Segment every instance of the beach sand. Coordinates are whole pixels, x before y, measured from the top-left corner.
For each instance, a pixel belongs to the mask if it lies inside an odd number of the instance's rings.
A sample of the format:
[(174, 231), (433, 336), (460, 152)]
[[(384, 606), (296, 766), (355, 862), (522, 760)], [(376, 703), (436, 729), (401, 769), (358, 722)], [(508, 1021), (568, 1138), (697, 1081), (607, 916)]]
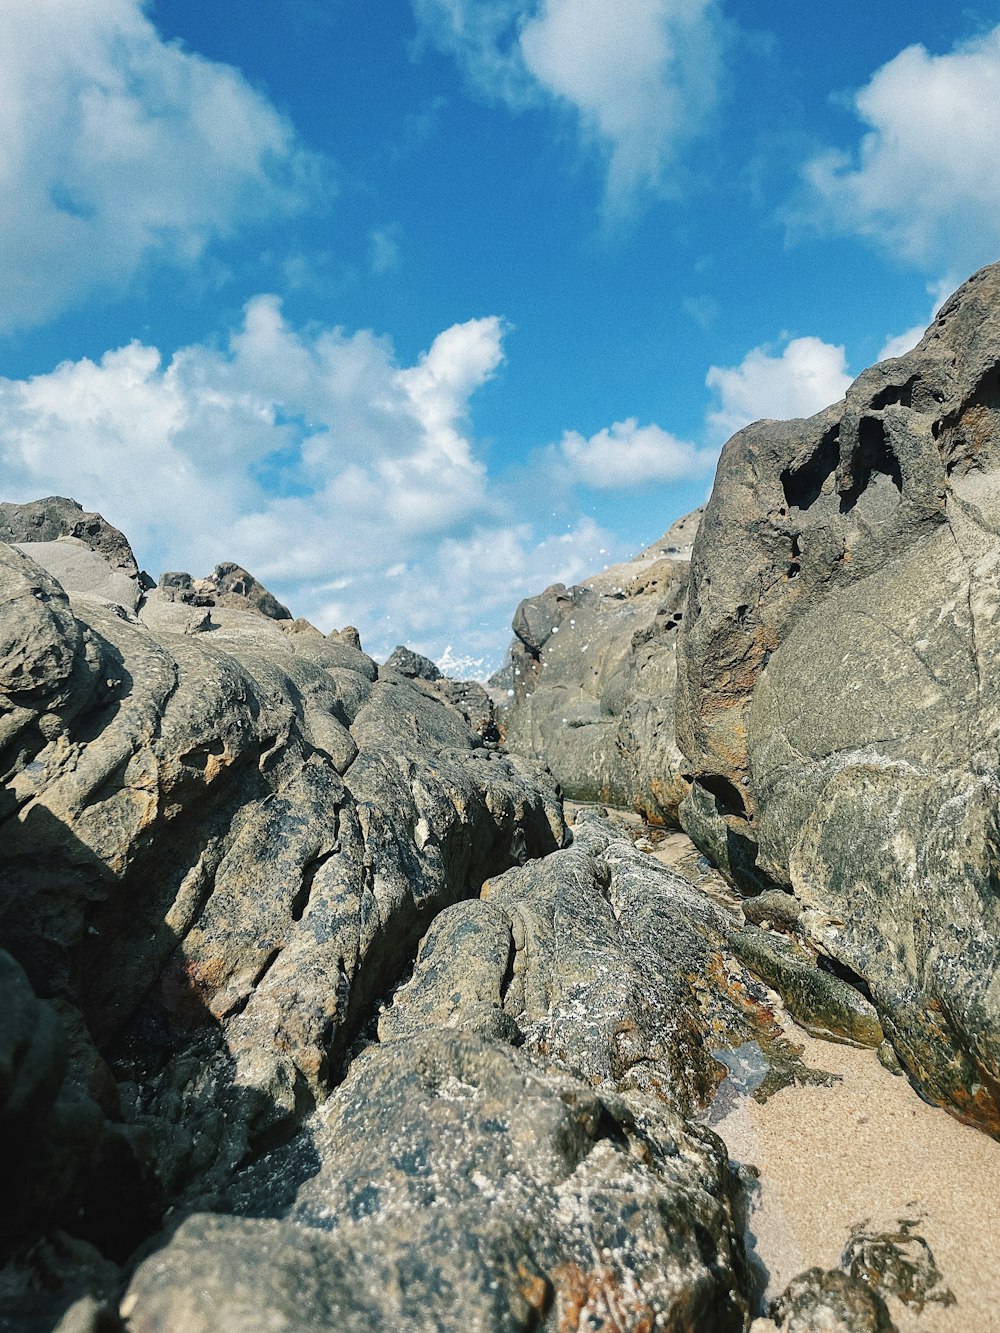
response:
[(767, 1297), (777, 1296), (792, 1277), (810, 1266), (836, 1267), (853, 1226), (864, 1222), (866, 1230), (897, 1231), (900, 1220), (911, 1220), (931, 1248), (943, 1282), (956, 1297), (953, 1306), (928, 1301), (921, 1314), (894, 1298), (887, 1303), (900, 1333), (1000, 1333), (1000, 1143), (920, 1100), (906, 1079), (884, 1070), (874, 1052), (814, 1039), (790, 1024), (788, 1036), (805, 1047), (804, 1062), (842, 1077), (833, 1087), (789, 1086), (762, 1104), (745, 1095), (712, 1127), (724, 1139), (733, 1160), (757, 1167), (761, 1184), (749, 1220), (757, 1256), (769, 1273)]

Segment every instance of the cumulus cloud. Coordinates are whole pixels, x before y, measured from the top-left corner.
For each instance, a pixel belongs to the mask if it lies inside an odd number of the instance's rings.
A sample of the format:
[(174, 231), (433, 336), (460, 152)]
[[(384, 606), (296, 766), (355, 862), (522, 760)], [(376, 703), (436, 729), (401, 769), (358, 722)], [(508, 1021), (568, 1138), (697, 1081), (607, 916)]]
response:
[(27, 380), (0, 379), (0, 467), (6, 499), (25, 500), (49, 493), (70, 494), (125, 530), (148, 569), (185, 568), (201, 574), (221, 559), (239, 560), (324, 630), (355, 622), (373, 651), (384, 652), (401, 640), (437, 656), (452, 637), (465, 650), (496, 658), (505, 640), (513, 604), (556, 578), (578, 578), (593, 568), (609, 538), (586, 519), (559, 537), (550, 537), (522, 513), (515, 522), (489, 490), (469, 422), (470, 399), (502, 364), (504, 325), (497, 317), (474, 319), (444, 330), (413, 366), (399, 366), (389, 341), (366, 331), (291, 327), (273, 295), (254, 298), (225, 344), (194, 343), (165, 361), (156, 348), (136, 343), (106, 353), (99, 361), (75, 360)]
[(533, 0), (412, 0), (423, 33), (441, 49), (455, 56), (475, 93), (517, 109), (550, 101), (575, 115), (582, 137), (601, 151), (607, 163), (607, 202), (613, 210), (625, 207), (640, 189), (667, 190), (679, 148), (702, 128), (717, 102), (722, 71), (723, 30), (715, 0)]
[(721, 405), (707, 416), (709, 428), (724, 438), (753, 421), (764, 419), (784, 419), (810, 416), (842, 398), (853, 378), (848, 374), (844, 347), (826, 343), (814, 336), (790, 340), (780, 354), (775, 356), (767, 347), (752, 348), (737, 367), (711, 367), (706, 378), (707, 386), (718, 393)]
[(565, 432), (559, 447), (560, 455), (570, 469), (573, 479), (595, 490), (624, 490), (651, 484), (687, 480), (707, 475), (714, 467), (718, 457), (718, 449), (701, 449), (672, 435), (655, 424), (639, 426), (635, 417), (603, 429), (587, 439), (576, 432)]
[(944, 55), (932, 55), (921, 45), (910, 46), (875, 72), (868, 84), (854, 96), (854, 111), (868, 128), (852, 154), (833, 149), (813, 158), (805, 168), (815, 220), (868, 235), (913, 263), (945, 269), (956, 279), (995, 257), (1000, 241), (1000, 159), (995, 148), (1000, 137), (1000, 31), (1000, 26)]
[(0, 4), (0, 42), (4, 66), (0, 105), (0, 213), (3, 217), (3, 244), (0, 248), (0, 330), (37, 325), (100, 288), (123, 288), (146, 261), (155, 256), (179, 263), (198, 258), (212, 239), (229, 234), (239, 224), (299, 207), (311, 188), (316, 164), (298, 143), (290, 124), (234, 69), (163, 42), (144, 12), (147, 0), (34, 0), (29, 4)]
[(897, 335), (889, 336), (876, 357), (876, 361), (901, 357), (918, 345), (927, 327), (923, 324), (918, 324)]

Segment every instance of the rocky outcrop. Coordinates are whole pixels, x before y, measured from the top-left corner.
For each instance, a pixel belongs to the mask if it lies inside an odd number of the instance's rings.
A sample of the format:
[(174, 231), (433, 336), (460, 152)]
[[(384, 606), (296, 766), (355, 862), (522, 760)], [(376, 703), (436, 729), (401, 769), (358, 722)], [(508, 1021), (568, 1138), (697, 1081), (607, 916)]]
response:
[[(474, 727), (478, 695), (403, 651), (379, 668), (347, 633), (325, 636), (305, 621), (272, 618), (258, 597), (200, 606), (151, 593), (135, 613), (87, 590), (70, 595), (24, 552), (0, 545), (0, 823), (0, 991), (9, 1020), (0, 1043), (0, 1124), (11, 1198), (0, 1240), (0, 1328), (174, 1330), (333, 1328), (583, 1328), (589, 1326), (741, 1331), (757, 1298), (743, 1238), (744, 1189), (715, 1133), (695, 1120), (739, 1089), (764, 1095), (789, 1082), (829, 1078), (802, 1065), (766, 990), (740, 959), (764, 929), (745, 920), (734, 898), (714, 902), (597, 817), (580, 814), (571, 836), (551, 776), (532, 762), (505, 754)], [(794, 968), (812, 1021), (831, 1032), (860, 1020), (812, 958), (783, 959), (774, 966)], [(192, 635), (189, 616), (209, 613)]]
[(210, 1329), (228, 1321), (248, 1330), (295, 1327), (493, 1329), (618, 1327), (675, 1330), (745, 1329), (756, 1292), (742, 1237), (742, 1187), (714, 1133), (688, 1118), (710, 1104), (722, 1084), (764, 1096), (792, 1080), (823, 1081), (829, 1077), (804, 1067), (777, 1023), (770, 995), (736, 958), (732, 940), (742, 931), (738, 906), (714, 904), (600, 818), (579, 814), (571, 846), (487, 880), (479, 895), (441, 911), (422, 939), (410, 974), (385, 1000), (370, 1044), (351, 1061), (345, 1080), (306, 1120), (300, 1137), (251, 1163), (236, 1177), (230, 1194), (238, 1219), (194, 1214), (138, 1270), (122, 1303), (132, 1330)]
[(997, 889), (1000, 740), (1000, 678), (992, 646), (1000, 625), (995, 579), (1000, 547), (1000, 265), (977, 273), (946, 303), (914, 352), (866, 370), (839, 404), (807, 421), (757, 423), (728, 442), (694, 548), (689, 597), (680, 638), (676, 733), (696, 782), (680, 813), (694, 840), (750, 892), (775, 885), (796, 895), (806, 938), (870, 996), (905, 1068), (929, 1097), (995, 1133), (1000, 1133), (1000, 904)]
[(97, 513), (84, 511), (76, 501), (63, 497), (50, 497), (22, 504), (0, 502), (0, 541), (12, 545), (53, 543), (65, 537), (79, 541), (104, 558), (112, 569), (133, 578), (139, 577), (139, 570), (131, 547), (125, 536)]
[(156, 590), (161, 601), (201, 608), (215, 607), (254, 611), (273, 620), (291, 620), (291, 613), (255, 578), (240, 566), (231, 562), (223, 562), (215, 567), (211, 574), (201, 579), (194, 579), (187, 572), (169, 572), (162, 575)]
[(220, 1201), (237, 1166), (299, 1130), (304, 1116), (329, 1094), (347, 1050), (380, 994), (396, 980), (433, 915), (503, 868), (558, 847), (565, 832), (551, 779), (483, 744), (457, 709), (338, 638), (252, 610), (213, 605), (211, 627), (194, 638), (164, 627), (154, 597), (149, 622), (87, 593), (70, 597), (40, 566), (12, 547), (0, 546), (0, 820), (0, 903), (6, 1008), (20, 1017), (0, 1058), (0, 1093), (13, 1161), (35, 1164), (11, 1233), (21, 1244), (29, 1225), (61, 1226), (115, 1258), (124, 1257), (170, 1201)]
[(194, 1216), (184, 1223), (166, 1248), (141, 1265), (123, 1302), (134, 1333), (238, 1327), (249, 1332), (299, 1328), (487, 1330), (609, 1327), (736, 1331), (744, 1327), (740, 1263), (719, 1142), (666, 1114), (637, 1116), (626, 1102), (557, 1070), (545, 1070), (515, 1051), (463, 1032), (430, 1032), (372, 1048), (357, 1059), (346, 1082), (315, 1117), (314, 1142), (321, 1168), (298, 1186), (286, 1220)]
[(600, 800), (639, 809), (653, 822), (676, 824), (678, 805), (687, 790), (683, 759), (674, 740), (673, 700), (676, 678), (675, 648), (687, 587), (688, 558), (701, 511), (694, 511), (632, 561), (611, 568), (570, 590), (558, 584), (521, 603), (513, 620), (515, 639), (508, 664), (496, 682), (508, 689), (509, 699), (501, 714), (507, 745), (513, 750), (545, 760), (569, 797), (581, 800)]
[(0, 540), (28, 553), (32, 559), (56, 579), (64, 590), (135, 612), (152, 581), (139, 570), (127, 538), (98, 514), (84, 512), (78, 502), (60, 497), (50, 497), (22, 505), (0, 503)]

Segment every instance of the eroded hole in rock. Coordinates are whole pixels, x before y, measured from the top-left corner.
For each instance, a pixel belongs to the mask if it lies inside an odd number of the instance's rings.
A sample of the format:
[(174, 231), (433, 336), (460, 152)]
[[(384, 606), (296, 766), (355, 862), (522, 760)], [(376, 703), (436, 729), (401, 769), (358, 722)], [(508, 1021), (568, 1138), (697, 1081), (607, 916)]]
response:
[(711, 775), (699, 775), (698, 783), (714, 797), (721, 813), (737, 815), (741, 818), (747, 818), (746, 805), (740, 789), (725, 777), (721, 775), (709, 774)]
[(871, 404), (872, 409), (879, 410), (891, 405), (899, 405), (907, 408), (912, 406), (914, 398), (914, 387), (920, 377), (913, 375), (903, 385), (890, 385), (873, 396)]
[(871, 1003), (875, 1003), (868, 984), (863, 976), (841, 961), (820, 953), (817, 957), (817, 965), (819, 969), (828, 973), (847, 983), (861, 994)]
[(801, 569), (800, 559), (801, 549), (798, 533), (791, 537), (791, 558), (787, 574), (788, 579), (793, 579), (797, 577)]
[(787, 507), (808, 510), (818, 499), (827, 480), (834, 473), (838, 459), (839, 425), (835, 425), (820, 438), (813, 453), (797, 468), (788, 467), (779, 475)]
[(858, 430), (858, 445), (851, 466), (851, 485), (841, 493), (840, 509), (843, 514), (852, 510), (877, 473), (888, 477), (897, 491), (902, 492), (902, 474), (898, 461), (887, 443), (884, 425), (881, 418), (866, 416), (860, 420)]
[(292, 899), (290, 906), (291, 917), (293, 921), (301, 920), (309, 903), (316, 875), (321, 868), (340, 848), (336, 847), (316, 857), (304, 866), (302, 874), (302, 883)]
[(209, 757), (221, 757), (225, 752), (225, 744), (220, 738), (210, 743), (194, 748), (181, 756), (181, 762), (189, 766), (203, 771), (207, 768)]

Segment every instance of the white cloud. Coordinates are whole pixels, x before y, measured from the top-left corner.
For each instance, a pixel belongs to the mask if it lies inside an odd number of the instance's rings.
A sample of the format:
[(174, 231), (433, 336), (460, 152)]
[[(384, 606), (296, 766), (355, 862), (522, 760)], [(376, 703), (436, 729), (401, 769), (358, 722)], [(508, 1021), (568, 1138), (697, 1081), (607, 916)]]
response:
[(293, 208), (303, 202), (315, 164), (297, 143), (292, 127), (236, 70), (163, 42), (144, 12), (146, 0), (35, 0), (0, 5), (0, 48), (3, 52), (3, 78), (0, 84), (0, 215), (4, 219), (0, 258), (0, 330), (36, 325), (101, 288), (122, 290), (151, 256), (187, 263), (203, 253), (208, 243), (244, 222)]
[(708, 415), (708, 427), (723, 437), (758, 419), (784, 419), (810, 416), (842, 398), (852, 381), (847, 369), (844, 347), (829, 344), (816, 337), (802, 337), (789, 341), (780, 355), (773, 355), (767, 347), (752, 348), (737, 367), (710, 367), (705, 383), (720, 394), (720, 407)]
[(433, 43), (439, 50), (454, 56), (472, 90), (491, 102), (504, 102), (518, 110), (530, 104), (534, 98), (534, 91), (519, 52), (519, 32), (529, 0), (411, 0), (421, 37)]
[(474, 91), (492, 101), (504, 102), (515, 110), (549, 100), (575, 114), (583, 139), (598, 146), (607, 162), (607, 202), (613, 211), (626, 207), (640, 189), (667, 190), (679, 147), (701, 130), (717, 102), (722, 69), (722, 26), (714, 0), (536, 0), (412, 0), (425, 36), (457, 59)]
[(918, 345), (927, 327), (923, 324), (918, 324), (897, 335), (889, 336), (876, 357), (877, 362), (888, 359), (901, 357)]
[(622, 422), (617, 422), (586, 439), (577, 432), (565, 432), (559, 447), (562, 457), (569, 466), (574, 479), (593, 489), (601, 490), (630, 489), (656, 483), (673, 482), (705, 476), (714, 468), (718, 455), (717, 449), (701, 449), (670, 434), (655, 424), (640, 427), (634, 417)]
[(816, 218), (840, 229), (850, 229), (871, 237), (914, 263), (945, 268), (954, 280), (996, 257), (1000, 238), (1000, 42), (1000, 27), (941, 56), (932, 55), (921, 45), (910, 46), (878, 70), (853, 99), (857, 114), (868, 128), (853, 155), (833, 150), (814, 158), (805, 168)]
[(25, 500), (52, 493), (70, 494), (123, 529), (152, 573), (179, 567), (200, 575), (221, 559), (234, 559), (250, 568), (294, 608), (327, 629), (355, 623), (371, 651), (384, 652), (400, 641), (436, 656), (451, 640), (467, 652), (498, 659), (517, 600), (555, 580), (580, 578), (600, 563), (598, 553), (611, 539), (586, 518), (558, 537), (550, 537), (522, 503), (517, 522), (492, 493), (468, 423), (469, 400), (502, 364), (503, 322), (494, 317), (466, 321), (442, 332), (413, 366), (399, 367), (389, 341), (366, 331), (290, 327), (273, 295), (251, 300), (241, 323), (222, 347), (207, 343), (187, 346), (165, 363), (157, 349), (137, 343), (21, 381), (0, 378), (0, 467), (4, 499)]

